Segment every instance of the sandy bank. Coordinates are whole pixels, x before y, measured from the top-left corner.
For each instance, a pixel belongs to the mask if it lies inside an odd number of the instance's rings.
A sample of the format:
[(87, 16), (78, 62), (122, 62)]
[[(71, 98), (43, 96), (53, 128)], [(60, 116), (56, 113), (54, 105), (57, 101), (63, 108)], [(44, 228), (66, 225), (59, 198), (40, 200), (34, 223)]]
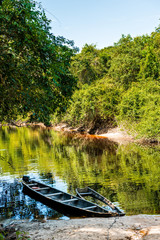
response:
[(14, 221), (14, 225), (18, 230), (22, 232), (26, 232), (30, 240), (89, 240), (87, 239), (96, 240), (98, 239), (103, 240), (128, 240), (126, 239), (135, 240), (141, 240), (139, 239), (147, 240), (160, 240), (160, 215), (155, 216), (147, 215), (137, 215), (135, 216), (127, 216), (116, 218), (87, 218), (81, 219), (59, 220), (50, 220), (43, 222), (36, 221), (32, 222), (28, 222), (27, 220), (19, 221)]
[(109, 132), (102, 134), (98, 135), (100, 136), (107, 137), (109, 139), (116, 142), (121, 143), (129, 142), (133, 142), (134, 140), (133, 136), (129, 135), (126, 131), (122, 130), (121, 129), (117, 127), (118, 128), (114, 128), (107, 131)]
[[(101, 134), (96, 133), (94, 134), (97, 138), (100, 137), (108, 138), (111, 141), (118, 142), (116, 143), (124, 144), (128, 142), (133, 142), (135, 141), (133, 137), (134, 136), (129, 135), (126, 131), (121, 129), (118, 127), (114, 128), (112, 128), (108, 130), (108, 131)], [(76, 129), (68, 127), (67, 126), (66, 124), (61, 124), (56, 126), (55, 125), (54, 130), (58, 131), (71, 132), (75, 132), (79, 133), (83, 132), (82, 129)], [(88, 133), (84, 131), (85, 135), (86, 134)], [(89, 133), (88, 136), (90, 135)]]

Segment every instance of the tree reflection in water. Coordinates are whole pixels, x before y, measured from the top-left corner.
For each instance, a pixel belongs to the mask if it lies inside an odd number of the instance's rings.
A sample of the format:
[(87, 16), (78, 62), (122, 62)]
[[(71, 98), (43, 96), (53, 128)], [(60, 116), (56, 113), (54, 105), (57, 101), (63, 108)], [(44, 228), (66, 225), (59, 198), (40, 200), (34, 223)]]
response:
[[(75, 188), (89, 186), (119, 205), (127, 214), (156, 214), (160, 213), (159, 203), (160, 205), (160, 163), (159, 146), (153, 147), (140, 146), (135, 144), (121, 145), (111, 142), (108, 139), (74, 133), (56, 132), (51, 129), (29, 128), (16, 128), (12, 129), (5, 127), (0, 129), (0, 173), (1, 185), (0, 189), (3, 187), (3, 192), (8, 191), (11, 185), (5, 185), (5, 189), (3, 186), (5, 179), (8, 178), (13, 182), (13, 178), (22, 178), (22, 176), (28, 174), (60, 189), (75, 194)], [(33, 218), (41, 217), (46, 214), (53, 217), (58, 215), (54, 211), (41, 206), (33, 200), (23, 196), (21, 187), (18, 183), (11, 200), (11, 190), (1, 197), (2, 209), (5, 202), (20, 202), (17, 216), (23, 217), (28, 215)], [(28, 205), (28, 210), (23, 209), (24, 204)], [(7, 210), (3, 215), (8, 216)], [(30, 211), (25, 215), (23, 212)], [(8, 200), (4, 200), (7, 196)], [(17, 209), (16, 205), (13, 209)]]

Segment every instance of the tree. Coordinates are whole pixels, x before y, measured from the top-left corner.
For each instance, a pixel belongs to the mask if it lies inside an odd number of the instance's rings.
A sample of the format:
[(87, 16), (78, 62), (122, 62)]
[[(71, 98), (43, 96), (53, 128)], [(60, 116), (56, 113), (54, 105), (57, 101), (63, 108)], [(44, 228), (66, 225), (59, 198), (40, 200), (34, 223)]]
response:
[(80, 90), (76, 90), (73, 94), (71, 104), (66, 112), (65, 121), (73, 125), (82, 126), (86, 128), (90, 128), (90, 132), (94, 133), (97, 129), (102, 127), (103, 125), (111, 127), (111, 126), (115, 126), (115, 115), (117, 112), (117, 106), (119, 101), (121, 97), (121, 89), (116, 87), (109, 79), (105, 78), (95, 82), (90, 85), (85, 84)]
[(110, 57), (107, 51), (104, 50), (106, 49), (100, 50), (96, 49), (96, 47), (95, 45), (91, 45), (85, 44), (85, 45), (82, 49), (81, 53), (78, 54), (72, 58), (71, 67), (71, 71), (74, 76), (78, 79), (78, 87), (82, 88), (83, 84), (91, 84), (96, 80), (103, 77), (107, 72), (108, 70), (108, 62), (110, 58)]
[(135, 82), (139, 81), (139, 77), (140, 67), (141, 61), (143, 61), (144, 57), (143, 51), (146, 45), (148, 45), (150, 41), (150, 37), (148, 36), (137, 37), (133, 39), (132, 39), (130, 35), (126, 36), (122, 35), (122, 38), (115, 44), (113, 53), (111, 56), (111, 63), (110, 61), (111, 66), (108, 73), (110, 77), (114, 80), (115, 84), (122, 86), (125, 90), (129, 89), (132, 85), (133, 82)]
[(74, 46), (73, 41), (69, 41), (62, 37), (56, 37), (50, 33), (50, 22), (46, 17), (45, 13), (41, 6), (32, 0), (2, 0), (0, 7), (0, 94), (0, 121), (5, 120), (9, 121), (16, 118), (19, 115), (25, 115), (29, 114), (31, 120), (41, 121), (48, 124), (50, 119), (50, 116), (58, 107), (59, 111), (63, 111), (65, 105), (66, 105), (76, 83), (69, 71), (69, 66), (71, 57), (77, 50)]
[(151, 78), (155, 80), (158, 80), (159, 76), (159, 61), (155, 53), (154, 54), (154, 50), (153, 47), (151, 47), (147, 46), (147, 49), (144, 50), (144, 57), (141, 62), (141, 67), (139, 75), (143, 80), (149, 78)]

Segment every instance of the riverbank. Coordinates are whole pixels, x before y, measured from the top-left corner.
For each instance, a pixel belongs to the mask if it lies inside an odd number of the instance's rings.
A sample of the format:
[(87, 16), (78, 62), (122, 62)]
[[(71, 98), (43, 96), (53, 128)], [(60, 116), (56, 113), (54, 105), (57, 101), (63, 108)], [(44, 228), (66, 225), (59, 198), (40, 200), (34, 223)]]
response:
[(97, 128), (97, 131), (93, 134), (88, 133), (88, 131), (82, 128), (75, 128), (69, 127), (65, 124), (60, 124), (53, 127), (53, 129), (57, 131), (73, 132), (80, 133), (88, 134), (89, 135), (98, 137), (102, 138), (101, 137), (107, 138), (112, 141), (119, 142), (119, 143), (126, 142), (126, 141), (131, 142), (135, 141), (134, 137), (128, 134), (127, 131), (123, 130), (122, 129), (118, 127), (106, 129), (104, 127), (104, 129), (100, 131)]
[[(19, 220), (12, 221), (12, 229), (14, 225), (16, 231), (27, 237), (22, 239), (39, 240), (89, 240), (87, 239), (96, 240), (129, 240), (141, 240), (139, 239), (148, 240), (156, 240), (160, 239), (160, 215), (153, 216), (151, 215), (136, 215), (134, 216), (126, 216), (117, 218), (89, 218), (79, 219), (61, 220), (57, 220), (35, 221), (31, 222), (27, 220)], [(8, 239), (14, 239), (12, 238), (5, 238)]]
[(126, 144), (132, 142), (138, 143), (144, 145), (158, 145), (159, 143), (160, 142), (156, 139), (148, 139), (144, 138), (138, 139), (134, 136), (130, 134), (123, 128), (118, 127), (112, 128), (105, 127), (98, 129), (97, 128), (93, 135), (92, 133), (91, 135), (89, 128), (88, 130), (83, 128), (83, 127), (74, 128), (64, 123), (62, 123), (55, 125), (45, 126), (44, 123), (31, 123), (19, 121), (15, 121), (10, 124), (3, 124), (3, 126), (0, 122), (0, 127), (5, 126), (14, 127), (12, 128), (21, 127), (38, 127), (43, 128), (52, 129), (56, 131), (72, 132), (73, 133), (84, 134), (88, 136), (94, 136), (98, 138), (106, 138), (111, 141), (115, 142), (119, 144)]

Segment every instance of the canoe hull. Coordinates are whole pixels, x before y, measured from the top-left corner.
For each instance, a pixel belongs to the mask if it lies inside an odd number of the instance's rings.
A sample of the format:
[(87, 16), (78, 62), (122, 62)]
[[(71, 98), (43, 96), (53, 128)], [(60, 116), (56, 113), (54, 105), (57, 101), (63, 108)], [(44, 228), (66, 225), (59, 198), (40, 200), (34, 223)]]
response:
[[(83, 209), (83, 207), (77, 207), (67, 204), (65, 204), (58, 200), (55, 200), (40, 193), (39, 192), (34, 190), (30, 187), (29, 187), (27, 183), (23, 181), (23, 192), (36, 200), (41, 202), (51, 208), (67, 216), (80, 217), (108, 217), (119, 216), (116, 214), (108, 211), (104, 212), (99, 212), (88, 210)], [(78, 199), (82, 201), (82, 199), (78, 198), (76, 199)], [(64, 193), (66, 194), (71, 196), (70, 194)], [(83, 200), (87, 202), (89, 201)], [(55, 188), (50, 188), (53, 189)], [(73, 197), (75, 197), (74, 195)]]
[(94, 198), (95, 199), (97, 199), (102, 202), (106, 204), (105, 205), (109, 206), (113, 211), (118, 212), (116, 213), (120, 215), (118, 216), (123, 216), (126, 214), (123, 212), (118, 208), (111, 202), (107, 199), (98, 193), (94, 190), (89, 187), (86, 187), (82, 189), (78, 188), (76, 190), (77, 196), (82, 199), (85, 199), (84, 196), (90, 196)]

